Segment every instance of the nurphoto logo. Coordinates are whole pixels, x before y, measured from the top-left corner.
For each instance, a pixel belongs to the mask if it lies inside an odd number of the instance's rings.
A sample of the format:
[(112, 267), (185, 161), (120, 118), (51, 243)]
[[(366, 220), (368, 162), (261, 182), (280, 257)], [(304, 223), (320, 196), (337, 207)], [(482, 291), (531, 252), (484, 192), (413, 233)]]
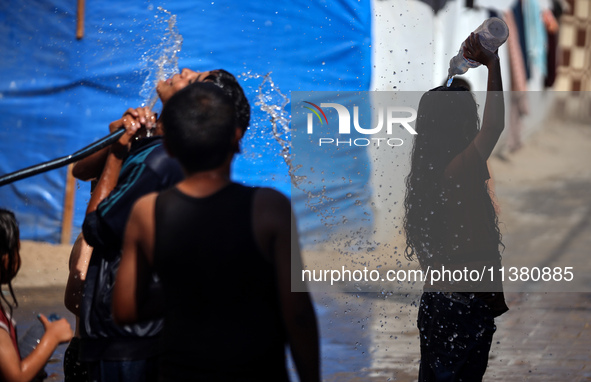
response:
[(365, 137), (351, 138), (347, 136), (352, 133), (351, 128), (351, 114), (348, 108), (338, 103), (320, 103), (320, 106), (308, 101), (302, 101), (306, 104), (302, 106), (312, 113), (307, 113), (307, 134), (314, 134), (314, 123), (321, 125), (329, 125), (329, 121), (323, 108), (332, 108), (336, 110), (338, 117), (338, 131), (339, 137), (319, 137), (318, 142), (319, 146), (327, 145), (346, 146), (368, 146), (372, 144), (379, 146), (381, 142), (393, 147), (402, 146), (404, 142), (401, 138), (390, 137), (394, 131), (394, 127), (402, 126), (406, 131), (412, 135), (416, 135), (417, 133), (410, 123), (414, 122), (417, 118), (417, 114), (416, 110), (410, 107), (400, 106), (377, 107), (377, 126), (365, 128), (360, 125), (359, 119), (359, 107), (354, 105), (353, 108), (353, 125), (356, 132), (363, 135), (375, 135), (379, 133), (383, 133), (384, 126), (387, 137)]

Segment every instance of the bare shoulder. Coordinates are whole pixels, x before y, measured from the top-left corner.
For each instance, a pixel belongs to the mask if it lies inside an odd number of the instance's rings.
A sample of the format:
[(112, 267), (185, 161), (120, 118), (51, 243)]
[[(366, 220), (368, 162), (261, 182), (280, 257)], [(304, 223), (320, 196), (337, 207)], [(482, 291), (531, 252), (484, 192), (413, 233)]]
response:
[(135, 203), (138, 208), (149, 208), (150, 206), (154, 207), (153, 206), (158, 195), (158, 193), (156, 192), (152, 192), (139, 198), (137, 202)]
[(124, 252), (129, 249), (138, 250), (151, 262), (152, 260), (152, 251), (154, 243), (155, 223), (155, 203), (158, 193), (150, 193), (137, 200), (134, 205), (127, 224), (125, 233)]
[(137, 200), (134, 205), (127, 224), (126, 234), (130, 235), (133, 237), (145, 237), (145, 235), (152, 233), (154, 225), (154, 217), (155, 203), (158, 193), (150, 193)]
[(134, 205), (131, 215), (133, 219), (141, 219), (145, 221), (144, 219), (152, 217), (155, 206), (155, 202), (158, 194), (154, 192), (146, 195), (137, 200)]
[(263, 208), (280, 207), (291, 207), (290, 201), (285, 195), (278, 191), (274, 189), (270, 188), (259, 188), (256, 192), (254, 201), (255, 205)]
[(253, 204), (253, 224), (255, 237), (262, 251), (269, 259), (273, 259), (276, 251), (275, 247), (276, 241), (289, 236), (291, 224), (291, 207), (290, 200), (280, 192), (270, 188), (259, 188), (255, 194)]
[(267, 224), (276, 225), (284, 222), (290, 225), (291, 211), (291, 202), (285, 195), (278, 191), (270, 188), (259, 188), (255, 194), (253, 204), (254, 215), (257, 220), (265, 225)]

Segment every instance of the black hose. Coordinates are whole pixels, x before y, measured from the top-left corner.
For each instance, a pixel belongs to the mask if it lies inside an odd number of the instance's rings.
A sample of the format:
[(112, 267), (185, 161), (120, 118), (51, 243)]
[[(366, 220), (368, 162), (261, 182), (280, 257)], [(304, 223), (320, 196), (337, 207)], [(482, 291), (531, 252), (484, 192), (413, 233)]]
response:
[(23, 169), (17, 171), (0, 177), (0, 187), (4, 185), (48, 171), (64, 166), (82, 159), (110, 145), (116, 141), (125, 133), (125, 129), (120, 129), (68, 156), (59, 158)]

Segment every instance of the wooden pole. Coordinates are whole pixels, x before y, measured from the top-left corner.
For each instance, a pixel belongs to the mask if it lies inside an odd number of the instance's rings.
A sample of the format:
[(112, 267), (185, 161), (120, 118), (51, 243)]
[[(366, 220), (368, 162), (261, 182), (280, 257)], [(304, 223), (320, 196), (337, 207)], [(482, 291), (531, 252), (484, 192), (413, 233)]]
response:
[(71, 236), (73, 220), (74, 204), (75, 189), (76, 181), (72, 173), (73, 165), (75, 164), (70, 164), (67, 168), (66, 188), (65, 189), (64, 205), (62, 221), (61, 240), (61, 244), (70, 244), (71, 240)]
[(85, 4), (85, 0), (78, 0), (77, 5), (78, 3), (77, 17), (76, 38), (78, 39), (82, 39), (84, 35), (84, 26)]

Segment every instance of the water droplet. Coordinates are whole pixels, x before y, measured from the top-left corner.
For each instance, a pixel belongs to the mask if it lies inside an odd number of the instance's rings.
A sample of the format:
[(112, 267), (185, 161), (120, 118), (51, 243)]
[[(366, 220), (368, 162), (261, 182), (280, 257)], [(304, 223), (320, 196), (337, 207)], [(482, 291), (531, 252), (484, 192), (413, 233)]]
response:
[(446, 84), (447, 87), (450, 87), (453, 81), (454, 77), (455, 76), (450, 76), (448, 79), (447, 83)]
[(172, 15), (169, 11), (159, 6), (158, 11), (166, 14), (170, 17), (167, 19), (163, 17), (158, 21), (158, 15), (154, 16), (157, 20), (152, 28), (158, 28), (159, 26), (166, 25), (166, 31), (159, 45), (155, 48), (151, 48), (142, 55), (143, 69), (141, 70), (148, 73), (142, 86), (139, 94), (144, 99), (147, 106), (153, 108), (159, 98), (156, 92), (156, 85), (160, 80), (164, 80), (179, 72), (178, 67), (178, 54), (181, 50), (183, 39), (179, 33), (176, 24), (176, 15)]

